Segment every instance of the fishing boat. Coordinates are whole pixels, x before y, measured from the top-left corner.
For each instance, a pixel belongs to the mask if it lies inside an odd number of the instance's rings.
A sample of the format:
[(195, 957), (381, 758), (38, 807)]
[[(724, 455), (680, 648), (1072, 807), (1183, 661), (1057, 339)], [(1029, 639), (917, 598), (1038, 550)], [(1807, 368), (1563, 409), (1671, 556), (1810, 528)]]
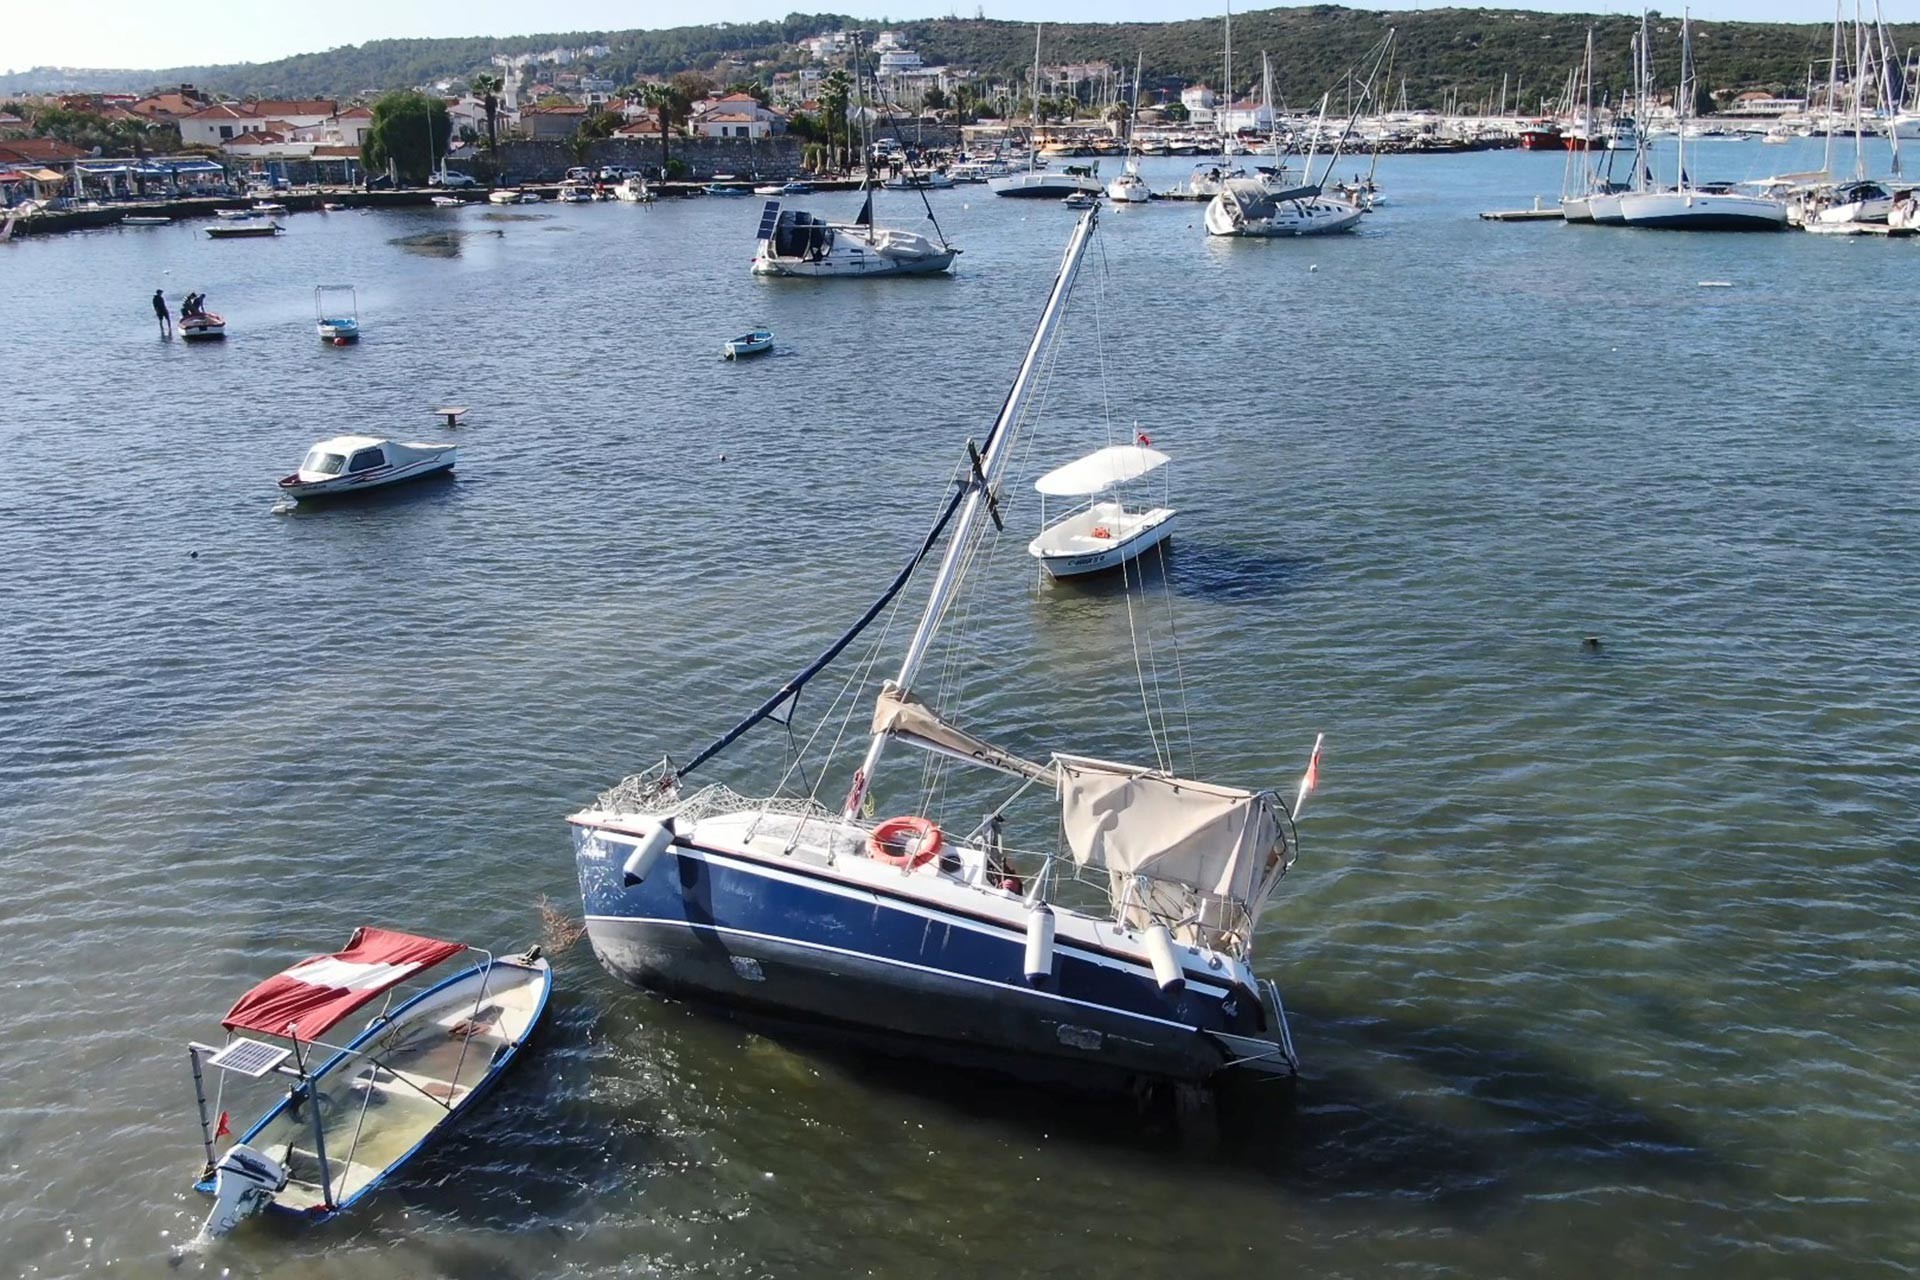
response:
[[(1176, 511), (1166, 505), (1131, 511), (1120, 499), (1120, 488), (1167, 465), (1168, 455), (1143, 444), (1109, 446), (1049, 472), (1036, 480), (1034, 488), (1042, 497), (1042, 532), (1030, 542), (1028, 550), (1055, 579), (1096, 573), (1120, 567), (1168, 538)], [(1073, 504), (1070, 511), (1048, 524), (1044, 500), (1048, 497), (1068, 498)]]
[[(1298, 1068), (1278, 987), (1252, 970), (1252, 952), (1260, 914), (1296, 856), (1292, 821), (1317, 775), (1317, 747), (1292, 805), (1271, 788), (1241, 789), (1176, 777), (1164, 760), (1134, 765), (1058, 749), (1037, 760), (989, 742), (941, 713), (922, 692), (920, 676), (976, 660), (957, 628), (986, 607), (967, 591), (971, 574), (984, 583), (1002, 524), (1002, 482), (1023, 441), (1057, 328), (1100, 215), (1092, 209), (1079, 218), (1012, 386), (982, 441), (960, 453), (929, 530), (893, 580), (847, 632), (737, 725), (684, 764), (668, 759), (621, 782), (569, 817), (589, 939), (604, 968), (629, 984), (719, 1007), (777, 1027), (798, 1026), (900, 1057), (923, 1057), (1088, 1089), (1209, 1082), (1227, 1073), (1288, 1077)], [(894, 675), (867, 702), (852, 683), (848, 731), (866, 734), (863, 757), (786, 774), (801, 781), (758, 799), (692, 777), (757, 724), (792, 710), (800, 693), (873, 624), (942, 545), (919, 620)], [(883, 773), (886, 753), (910, 747), (930, 753), (925, 776), (920, 763)], [(1027, 842), (1008, 831), (1023, 799)]]
[(730, 340), (723, 344), (723, 358), (733, 360), (772, 351), (774, 341), (772, 332), (764, 329), (757, 329)]
[[(222, 1237), (250, 1217), (269, 1211), (317, 1224), (352, 1208), (469, 1110), (518, 1058), (546, 1011), (551, 991), (551, 968), (536, 948), (507, 960), (468, 945), (364, 926), (339, 951), (306, 959), (245, 993), (222, 1019), (224, 1043), (188, 1045), (205, 1163), (195, 1189), (215, 1198), (201, 1235)], [(226, 1090), (264, 1092), (269, 1085), (280, 1096), (230, 1144)], [(395, 1005), (395, 989), (463, 953), (479, 960)], [(380, 1013), (346, 1044), (331, 1043), (326, 1035), (360, 1009), (385, 995)], [(206, 1089), (208, 1068), (217, 1073), (211, 1100)]]
[(199, 341), (222, 340), (226, 335), (225, 321), (220, 315), (203, 311), (193, 315), (182, 315), (175, 326), (182, 339), (186, 341)]
[(335, 497), (417, 479), (454, 468), (457, 448), (453, 444), (400, 443), (389, 438), (364, 435), (344, 435), (320, 441), (311, 448), (296, 471), (277, 481), (283, 495), (294, 500)]
[(229, 221), (205, 227), (205, 234), (211, 238), (222, 239), (277, 236), (285, 229), (268, 219), (246, 218)]
[(991, 180), (988, 185), (993, 195), (1010, 198), (1063, 199), (1078, 194), (1100, 195), (1102, 188), (1097, 176), (1099, 166), (1066, 166), (1058, 170), (1043, 168), (1037, 143), (1040, 129), (1040, 77), (1041, 25), (1036, 23), (1035, 53), (1032, 86), (1033, 90), (1033, 117), (1029, 141), (1028, 170)]
[(357, 290), (350, 284), (316, 286), (314, 291), (317, 329), (321, 342), (333, 345), (344, 345), (358, 341), (361, 331), (357, 308)]

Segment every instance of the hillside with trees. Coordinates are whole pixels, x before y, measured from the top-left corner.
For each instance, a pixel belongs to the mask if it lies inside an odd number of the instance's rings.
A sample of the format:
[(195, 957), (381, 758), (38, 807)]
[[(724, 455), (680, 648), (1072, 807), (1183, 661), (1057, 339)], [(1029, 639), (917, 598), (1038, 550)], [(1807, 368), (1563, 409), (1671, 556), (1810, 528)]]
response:
[[(64, 82), (95, 75), (90, 89), (143, 89), (186, 80), (235, 97), (354, 97), (446, 80), (464, 83), (493, 57), (606, 44), (612, 52), (583, 65), (619, 83), (661, 78), (682, 70), (705, 70), (724, 83), (805, 65), (797, 40), (837, 29), (898, 30), (930, 65), (953, 64), (1008, 83), (1022, 84), (1032, 59), (1033, 26), (1017, 22), (954, 18), (877, 22), (830, 15), (793, 14), (780, 21), (635, 31), (377, 41), (263, 63), (126, 72), (65, 73)], [(1390, 27), (1399, 31), (1394, 80), (1405, 79), (1410, 106), (1440, 106), (1451, 96), (1469, 105), (1496, 97), (1505, 75), (1513, 108), (1531, 107), (1556, 90), (1581, 54), (1588, 26), (1594, 27), (1601, 60), (1596, 79), (1601, 91), (1617, 92), (1627, 85), (1629, 39), (1637, 18), (1486, 9), (1440, 9), (1388, 12), (1319, 5), (1235, 14), (1236, 85), (1243, 93), (1257, 76), (1260, 51), (1272, 53), (1284, 101), (1302, 106), (1338, 84)], [(1222, 24), (1211, 18), (1167, 23), (1059, 24), (1045, 27), (1042, 57), (1049, 64), (1101, 61), (1128, 67), (1143, 53), (1150, 85), (1220, 81)], [(1695, 22), (1694, 41), (1701, 82), (1712, 89), (1797, 90), (1828, 49), (1830, 27), (1822, 24)], [(1654, 42), (1659, 81), (1670, 86), (1678, 77), (1678, 17), (1658, 17)], [(50, 87), (27, 72), (0, 77), (0, 94)], [(1892, 28), (1899, 48), (1920, 42), (1920, 24)]]

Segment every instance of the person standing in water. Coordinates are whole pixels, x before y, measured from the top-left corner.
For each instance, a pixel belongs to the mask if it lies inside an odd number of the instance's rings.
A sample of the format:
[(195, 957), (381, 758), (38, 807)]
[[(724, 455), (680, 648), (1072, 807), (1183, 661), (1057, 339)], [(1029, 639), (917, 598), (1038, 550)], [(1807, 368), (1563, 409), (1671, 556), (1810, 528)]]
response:
[(171, 338), (172, 334), (172, 320), (169, 308), (162, 289), (156, 289), (152, 298), (152, 305), (157, 318), (162, 336)]

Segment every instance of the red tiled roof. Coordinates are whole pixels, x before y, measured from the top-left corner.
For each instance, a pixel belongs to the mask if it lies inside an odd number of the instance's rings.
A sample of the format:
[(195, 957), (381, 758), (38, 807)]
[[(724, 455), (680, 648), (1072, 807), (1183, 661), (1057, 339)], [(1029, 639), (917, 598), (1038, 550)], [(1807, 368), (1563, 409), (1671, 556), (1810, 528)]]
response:
[(362, 106), (355, 106), (339, 111), (336, 118), (362, 118), (371, 119), (372, 113), (369, 108)]
[(34, 138), (23, 138), (0, 141), (0, 164), (39, 164), (58, 163), (85, 157), (89, 152), (54, 139)]
[(753, 123), (758, 122), (759, 118), (752, 114), (733, 112), (709, 112), (701, 117), (699, 123)]
[(333, 100), (267, 100), (251, 104), (254, 113), (261, 116), (308, 115), (332, 116), (338, 111), (338, 104)]
[(138, 114), (150, 117), (183, 117), (193, 114), (208, 105), (203, 100), (189, 99), (176, 91), (148, 96), (132, 103), (129, 109)]
[(322, 144), (315, 146), (312, 154), (316, 158), (347, 158), (358, 159), (361, 154), (361, 148), (350, 145)]
[(222, 103), (209, 106), (193, 112), (186, 118), (193, 119), (253, 119), (259, 114), (247, 107), (239, 105)]
[(286, 140), (282, 134), (254, 130), (243, 133), (232, 138), (223, 140), (222, 146), (281, 144)]

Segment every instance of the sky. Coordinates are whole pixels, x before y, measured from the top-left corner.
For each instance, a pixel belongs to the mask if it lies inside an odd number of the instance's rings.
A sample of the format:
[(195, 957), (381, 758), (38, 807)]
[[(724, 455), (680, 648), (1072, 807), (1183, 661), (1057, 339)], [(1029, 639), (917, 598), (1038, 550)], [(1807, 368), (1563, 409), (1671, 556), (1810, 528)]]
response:
[[(257, 0), (68, 0), (67, 4), (26, 1), (0, 25), (0, 70), (20, 70), (39, 65), (138, 69), (265, 60), (383, 38), (484, 35), (669, 27), (696, 22), (765, 20), (792, 12), (841, 11), (876, 20), (956, 14), (1025, 21), (1153, 21), (1214, 16), (1223, 10), (1222, 0), (879, 0), (713, 0), (696, 8), (681, 0), (553, 0), (533, 6), (524, 0), (328, 0), (324, 3), (261, 3)], [(1692, 12), (1708, 19), (1827, 22), (1833, 11), (1821, 0), (1700, 0)], [(1638, 12), (1638, 4), (1590, 0), (1511, 0), (1502, 7), (1609, 13)], [(1880, 0), (1888, 21), (1920, 21), (1920, 0)], [(1388, 4), (1345, 0), (1359, 7), (1404, 9), (1442, 6), (1403, 0)], [(1666, 0), (1653, 6), (1670, 13), (1682, 8), (1682, 0)], [(1246, 8), (1269, 7), (1247, 0)]]

